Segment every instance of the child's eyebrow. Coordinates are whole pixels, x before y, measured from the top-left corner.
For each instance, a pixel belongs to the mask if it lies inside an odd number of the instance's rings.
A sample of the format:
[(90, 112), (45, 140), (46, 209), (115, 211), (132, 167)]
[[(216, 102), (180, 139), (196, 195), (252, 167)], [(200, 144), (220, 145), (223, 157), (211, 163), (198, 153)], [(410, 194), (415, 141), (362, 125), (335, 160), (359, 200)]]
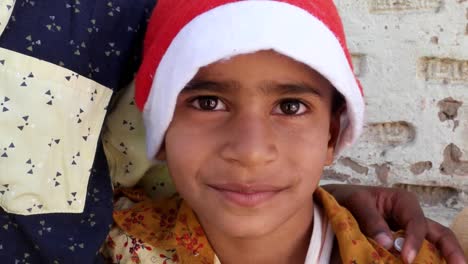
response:
[[(274, 81), (266, 81), (260, 86), (261, 92), (265, 95), (269, 96), (274, 95), (300, 95), (309, 94), (321, 98), (323, 97), (322, 92), (318, 89), (304, 82), (286, 82), (282, 83)], [(202, 91), (207, 92), (232, 93), (234, 89), (238, 89), (242, 85), (236, 81), (224, 81), (220, 82), (214, 81), (194, 80), (186, 85), (186, 87), (180, 93)]]
[(288, 95), (297, 95), (310, 94), (321, 98), (323, 97), (322, 92), (318, 89), (308, 84), (303, 82), (297, 83), (280, 83), (274, 82), (272, 83), (268, 83), (262, 86), (262, 92), (267, 95), (269, 94)]
[(195, 80), (193, 80), (187, 84), (181, 92), (181, 93), (190, 92), (202, 91), (207, 92), (218, 92), (222, 93), (227, 92), (232, 92), (232, 90), (237, 88), (240, 86), (238, 82), (232, 81), (225, 81), (219, 82), (215, 81)]

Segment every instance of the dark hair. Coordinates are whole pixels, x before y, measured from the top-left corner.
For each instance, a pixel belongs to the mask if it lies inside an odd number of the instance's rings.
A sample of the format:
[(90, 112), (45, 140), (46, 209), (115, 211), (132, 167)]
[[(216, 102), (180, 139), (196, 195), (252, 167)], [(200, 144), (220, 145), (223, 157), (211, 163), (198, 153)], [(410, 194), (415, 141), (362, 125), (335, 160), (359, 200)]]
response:
[(339, 112), (344, 105), (345, 107), (346, 102), (342, 94), (335, 89), (334, 92), (332, 100), (332, 114), (335, 114), (338, 110)]

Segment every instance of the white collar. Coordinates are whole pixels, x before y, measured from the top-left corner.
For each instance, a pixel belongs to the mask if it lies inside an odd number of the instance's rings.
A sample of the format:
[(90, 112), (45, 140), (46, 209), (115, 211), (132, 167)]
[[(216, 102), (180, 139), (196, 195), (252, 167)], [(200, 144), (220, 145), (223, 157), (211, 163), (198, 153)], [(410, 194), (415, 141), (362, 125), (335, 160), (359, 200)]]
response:
[[(329, 263), (333, 245), (334, 235), (331, 225), (327, 217), (323, 213), (321, 207), (314, 202), (314, 215), (313, 230), (309, 245), (308, 251), (306, 257), (305, 264), (327, 264)], [(217, 256), (215, 254), (214, 264), (221, 264)]]
[(331, 225), (327, 218), (324, 214), (321, 207), (314, 202), (314, 217), (313, 230), (308, 250), (306, 257), (305, 264), (327, 264), (329, 263), (333, 245), (334, 235)]

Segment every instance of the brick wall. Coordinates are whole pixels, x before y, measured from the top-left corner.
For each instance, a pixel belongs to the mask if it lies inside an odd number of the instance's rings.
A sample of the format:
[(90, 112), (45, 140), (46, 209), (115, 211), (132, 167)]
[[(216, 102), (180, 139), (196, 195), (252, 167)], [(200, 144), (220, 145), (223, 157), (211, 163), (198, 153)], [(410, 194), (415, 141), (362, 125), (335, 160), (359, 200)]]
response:
[(400, 187), (417, 192), (428, 216), (448, 225), (456, 213), (468, 203), (468, 0), (335, 0), (343, 18), (350, 48), (353, 55), (355, 70), (364, 87), (367, 107), (367, 125), (359, 143), (352, 150), (345, 152), (325, 174), (326, 182), (346, 182)]

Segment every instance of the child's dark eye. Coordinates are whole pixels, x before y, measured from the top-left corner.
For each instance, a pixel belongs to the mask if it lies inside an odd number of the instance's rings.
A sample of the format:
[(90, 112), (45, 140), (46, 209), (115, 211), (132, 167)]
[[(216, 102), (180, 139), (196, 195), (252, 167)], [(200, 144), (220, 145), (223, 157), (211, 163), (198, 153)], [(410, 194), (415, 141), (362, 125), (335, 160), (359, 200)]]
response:
[(280, 102), (275, 108), (273, 112), (276, 114), (293, 115), (298, 115), (302, 114), (307, 111), (307, 107), (300, 100), (294, 99), (288, 99)]
[(205, 111), (221, 111), (226, 109), (225, 105), (218, 97), (214, 96), (200, 96), (190, 101), (191, 105), (197, 109)]

